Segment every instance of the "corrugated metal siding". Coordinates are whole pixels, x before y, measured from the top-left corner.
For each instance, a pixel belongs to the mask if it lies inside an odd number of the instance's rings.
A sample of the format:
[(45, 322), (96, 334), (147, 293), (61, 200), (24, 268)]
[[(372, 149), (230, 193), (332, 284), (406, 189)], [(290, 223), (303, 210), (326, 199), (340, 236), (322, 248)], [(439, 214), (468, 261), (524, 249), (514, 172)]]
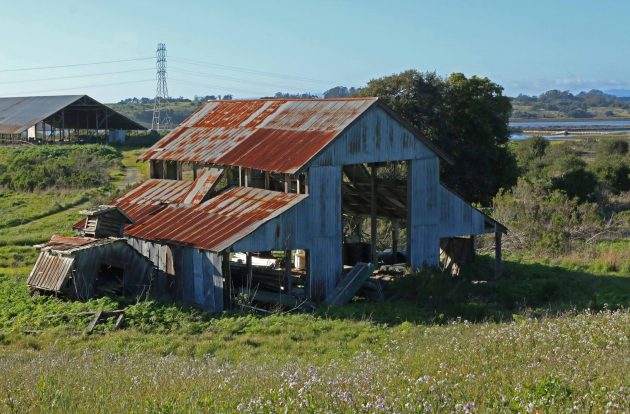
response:
[(342, 133), (334, 142), (312, 160), (310, 165), (318, 166), (343, 165), (416, 159), (437, 158), (437, 155), (410, 131), (400, 124), (378, 105), (374, 105), (365, 111), (359, 119)]
[(67, 279), (75, 259), (71, 256), (67, 256), (46, 251), (40, 252), (40, 254), (27, 280), (27, 285), (33, 288), (50, 291), (59, 291)]
[(153, 274), (153, 266), (147, 258), (140, 255), (122, 239), (113, 243), (98, 245), (81, 250), (74, 253), (75, 262), (72, 271), (73, 286), (69, 288), (69, 294), (80, 299), (88, 299), (93, 295), (96, 279), (103, 263), (124, 269), (123, 288), (126, 295), (140, 295), (148, 292), (152, 282)]
[(292, 173), (297, 171), (326, 146), (342, 131), (363, 113), (368, 108), (376, 102), (376, 98), (358, 99), (310, 100), (263, 99), (257, 100), (214, 101), (206, 104), (174, 130), (143, 154), (141, 159), (192, 161), (224, 165), (231, 165), (270, 171)]
[(450, 237), (488, 233), (495, 231), (494, 221), (477, 210), (464, 200), (441, 185), (439, 186), (440, 202), (440, 237)]
[[(129, 237), (128, 242), (137, 252), (149, 258), (159, 271), (153, 281), (151, 288), (154, 296), (176, 299), (199, 307), (210, 312), (218, 312), (223, 310), (223, 290), (222, 257), (215, 253), (202, 250), (187, 246), (171, 246), (155, 242)], [(176, 274), (172, 275), (166, 274), (164, 263), (168, 262), (164, 256), (170, 250)], [(176, 288), (169, 290), (168, 286), (170, 278), (174, 278)]]
[(413, 160), (409, 162), (408, 181), (408, 208), (407, 231), (408, 260), (411, 268), (418, 268), (424, 265), (437, 266), (439, 262), (440, 215), (439, 206), (439, 163), (437, 158), (433, 157), (425, 160)]
[(334, 288), (343, 268), (342, 255), (341, 174), (341, 167), (313, 167), (309, 169), (309, 197), (277, 217), (270, 220), (249, 235), (236, 242), (232, 247), (232, 251), (256, 251), (296, 249), (309, 249), (309, 269), (310, 273), (309, 288), (313, 299), (324, 299)]

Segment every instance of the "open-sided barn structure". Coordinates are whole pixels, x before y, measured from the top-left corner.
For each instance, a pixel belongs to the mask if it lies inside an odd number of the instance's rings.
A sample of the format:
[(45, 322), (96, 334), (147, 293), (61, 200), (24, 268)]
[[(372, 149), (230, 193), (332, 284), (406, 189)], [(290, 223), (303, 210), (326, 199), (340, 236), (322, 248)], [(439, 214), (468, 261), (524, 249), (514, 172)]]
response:
[[(141, 159), (150, 162), (150, 179), (112, 202), (131, 223), (119, 216), (128, 245), (150, 261), (160, 276), (147, 281), (152, 289), (212, 311), (221, 310), (235, 295), (252, 287), (252, 281), (259, 277), (258, 287), (275, 291), (277, 295), (318, 300), (327, 300), (346, 279), (350, 239), (347, 228), (352, 218), (370, 219), (371, 233), (367, 260), (377, 263), (376, 232), (378, 219), (393, 222), (392, 247), (395, 252), (405, 246), (407, 263), (413, 268), (439, 265), (441, 245), (444, 249), (453, 238), (464, 238), (472, 243), (471, 236), (484, 233), (495, 233), (500, 247), (500, 234), (506, 229), (442, 185), (439, 176), (440, 162), (450, 162), (447, 156), (375, 97), (351, 99), (276, 99), (213, 101), (206, 104), (142, 155)], [(282, 270), (258, 269), (252, 263), (252, 255), (273, 257), (269, 252), (285, 252)], [(85, 234), (90, 217), (75, 226)], [(236, 252), (245, 254), (244, 264), (233, 261)], [(405, 229), (406, 241), (398, 240), (399, 228)], [(389, 175), (379, 172), (393, 170), (398, 173)]]
[(125, 137), (125, 131), (132, 130), (146, 130), (145, 127), (104, 105), (86, 95), (65, 95), (61, 96), (41, 96), (0, 98), (0, 142), (13, 143), (40, 141), (57, 141), (67, 139), (70, 135), (80, 133), (97, 135), (101, 131), (107, 131), (109, 142), (123, 142)]

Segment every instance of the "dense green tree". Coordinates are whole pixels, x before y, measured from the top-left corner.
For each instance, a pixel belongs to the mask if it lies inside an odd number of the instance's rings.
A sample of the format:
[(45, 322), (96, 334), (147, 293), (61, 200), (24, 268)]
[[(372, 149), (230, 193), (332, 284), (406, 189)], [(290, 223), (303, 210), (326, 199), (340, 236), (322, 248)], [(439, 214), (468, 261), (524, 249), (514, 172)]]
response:
[(542, 161), (547, 149), (549, 146), (549, 141), (542, 137), (538, 136), (533, 136), (515, 144), (513, 152), (515, 154), (519, 169), (521, 175), (528, 175), (530, 172), (538, 170), (541, 168)]
[(619, 139), (601, 139), (597, 145), (597, 153), (598, 157), (605, 157), (613, 155), (618, 155), (623, 156), (629, 153), (629, 144), (627, 140)]
[(499, 189), (513, 185), (516, 179), (516, 162), (506, 146), (509, 138), (508, 122), (511, 106), (509, 99), (502, 94), (503, 88), (487, 79), (475, 76), (468, 78), (460, 73), (453, 74), (447, 78), (443, 78), (432, 72), (422, 73), (412, 69), (398, 74), (372, 80), (358, 92), (358, 96), (377, 96), (395, 111), (417, 128), (429, 139), (446, 152), (455, 162), (452, 166), (442, 162), (442, 178), (446, 184), (460, 193), (469, 200), (488, 204)]

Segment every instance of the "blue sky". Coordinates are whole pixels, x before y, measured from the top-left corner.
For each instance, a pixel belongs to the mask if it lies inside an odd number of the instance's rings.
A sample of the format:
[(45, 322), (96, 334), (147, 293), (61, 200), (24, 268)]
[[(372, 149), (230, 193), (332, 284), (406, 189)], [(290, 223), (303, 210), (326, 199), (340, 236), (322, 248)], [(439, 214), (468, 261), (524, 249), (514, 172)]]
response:
[[(319, 93), (335, 85), (361, 86), (370, 79), (412, 68), (446, 75), (453, 72), (486, 76), (503, 85), (508, 95), (521, 93), (536, 94), (551, 88), (576, 91), (587, 89), (630, 89), (630, 23), (630, 1), (471, 1), (270, 1), (127, 1), (111, 0), (104, 2), (56, 0), (57, 1), (5, 1), (0, 16), (0, 96), (86, 93), (107, 103), (131, 96), (152, 96), (155, 92), (154, 54), (157, 42), (165, 42), (168, 50), (169, 90), (171, 97), (231, 93), (238, 98), (270, 95), (278, 91)], [(10, 71), (14, 69), (144, 58), (134, 61), (34, 70)]]

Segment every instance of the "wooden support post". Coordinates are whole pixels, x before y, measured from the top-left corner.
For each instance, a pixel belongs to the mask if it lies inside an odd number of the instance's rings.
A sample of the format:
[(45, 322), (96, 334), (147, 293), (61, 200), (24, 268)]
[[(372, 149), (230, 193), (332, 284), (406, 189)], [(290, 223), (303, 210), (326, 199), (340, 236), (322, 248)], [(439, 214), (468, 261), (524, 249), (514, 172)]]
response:
[(397, 261), (397, 255), (399, 243), (399, 222), (397, 219), (393, 219), (395, 220), (392, 220), (392, 250), (393, 256)]
[(285, 250), (285, 294), (290, 295), (292, 294), (292, 269), (291, 250)]
[(167, 167), (168, 161), (164, 160), (161, 161), (162, 167), (162, 174), (161, 178), (165, 179), (168, 178), (168, 165)]
[(270, 188), (270, 174), (268, 171), (264, 171), (264, 188), (267, 190), (271, 189)]
[(300, 178), (298, 175), (296, 182), (296, 193), (299, 194), (301, 193), (300, 184)]
[(196, 180), (197, 178), (197, 164), (193, 162), (192, 164), (193, 180)]
[(495, 260), (494, 279), (499, 279), (502, 275), (503, 268), (502, 257), (502, 231), (495, 231)]
[(308, 194), (309, 192), (308, 180), (308, 176), (306, 172), (304, 175), (303, 181), (304, 183), (304, 194)]
[(177, 161), (176, 164), (176, 179), (178, 180), (182, 180), (183, 178), (183, 163), (179, 161)]
[(242, 186), (242, 167), (239, 166), (238, 169), (238, 185), (241, 186)]
[(291, 186), (291, 178), (290, 174), (285, 174), (284, 177), (284, 191), (285, 193), (289, 193), (291, 189), (290, 184)]
[(252, 257), (251, 253), (246, 253), (246, 266), (247, 276), (246, 287), (248, 292), (250, 292), (252, 287), (253, 273), (252, 261)]
[(251, 185), (251, 168), (245, 168), (244, 173), (244, 186), (246, 187), (250, 187)]
[(378, 262), (378, 258), (376, 245), (377, 241), (377, 217), (377, 197), (376, 193), (377, 189), (377, 168), (376, 164), (372, 164), (371, 167), (371, 231), (371, 257), (372, 263), (376, 266)]
[(223, 300), (225, 309), (231, 309), (232, 305), (233, 291), (232, 293), (233, 286), (231, 274), (231, 270), (229, 256), (229, 252), (224, 252), (222, 255), (222, 271), (224, 278), (224, 283), (223, 293), (224, 297)]

